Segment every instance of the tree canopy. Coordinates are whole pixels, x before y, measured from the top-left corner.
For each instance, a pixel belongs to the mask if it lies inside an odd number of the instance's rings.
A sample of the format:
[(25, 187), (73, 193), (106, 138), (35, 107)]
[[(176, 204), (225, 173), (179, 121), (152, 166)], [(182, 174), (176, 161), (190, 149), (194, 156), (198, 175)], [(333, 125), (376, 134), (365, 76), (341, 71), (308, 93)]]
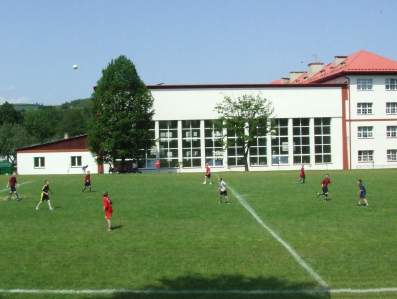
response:
[[(250, 148), (254, 143), (259, 130), (264, 134), (271, 132), (272, 124), (271, 120), (274, 110), (271, 102), (264, 98), (259, 94), (255, 96), (247, 94), (233, 98), (225, 95), (223, 102), (217, 104), (215, 108), (219, 115), (219, 118), (227, 129), (228, 136), (236, 136), (236, 143), (242, 145), (245, 166), (245, 170), (249, 171), (248, 155)], [(226, 142), (226, 148), (228, 145)]]
[(111, 61), (107, 67), (102, 71), (102, 77), (98, 80), (97, 85), (93, 94), (93, 108), (94, 118), (91, 123), (89, 131), (89, 143), (93, 152), (97, 154), (98, 158), (107, 161), (113, 161), (120, 158), (123, 161), (128, 158), (133, 158), (138, 159), (143, 156), (143, 150), (152, 147), (153, 141), (149, 129), (153, 127), (152, 118), (154, 112), (152, 108), (153, 103), (153, 99), (150, 92), (139, 76), (133, 63), (126, 56), (120, 56)]

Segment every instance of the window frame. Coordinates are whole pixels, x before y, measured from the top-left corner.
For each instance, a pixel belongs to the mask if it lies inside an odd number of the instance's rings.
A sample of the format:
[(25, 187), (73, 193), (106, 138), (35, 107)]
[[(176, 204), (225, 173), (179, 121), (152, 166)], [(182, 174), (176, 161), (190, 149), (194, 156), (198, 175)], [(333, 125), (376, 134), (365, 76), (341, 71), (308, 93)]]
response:
[(386, 102), (386, 114), (389, 115), (397, 115), (397, 102)]
[[(387, 149), (387, 162), (397, 162), (397, 149)], [(391, 159), (392, 158), (394, 159)]]
[[(371, 78), (358, 78), (356, 82), (357, 86), (357, 91), (373, 91), (373, 79)], [(370, 87), (370, 88), (367, 87), (371, 86)]]
[[(357, 138), (360, 139), (373, 139), (373, 126), (358, 126), (357, 129)], [(361, 132), (360, 130), (361, 128)]]
[[(358, 150), (358, 154), (357, 157), (358, 163), (374, 163), (374, 150)], [(367, 159), (362, 159), (365, 158)]]
[(386, 129), (386, 137), (389, 138), (397, 138), (397, 126), (387, 126)]
[[(80, 155), (78, 156), (71, 156), (70, 158), (71, 168), (81, 168), (82, 166), (82, 156)], [(73, 163), (74, 162), (76, 163)], [(81, 163), (78, 163), (79, 162)]]
[[(33, 157), (33, 163), (34, 169), (45, 169), (45, 157), (43, 156), (39, 156), (37, 157)], [(38, 162), (37, 165), (39, 166), (36, 166), (36, 158)]]
[[(357, 107), (356, 111), (357, 115), (373, 115), (373, 102), (357, 102)], [(366, 107), (364, 107), (362, 106), (366, 105)], [(366, 111), (366, 113), (363, 112)], [(362, 107), (360, 107), (361, 105)]]
[(397, 78), (386, 78), (385, 81), (385, 90), (388, 91), (397, 91)]

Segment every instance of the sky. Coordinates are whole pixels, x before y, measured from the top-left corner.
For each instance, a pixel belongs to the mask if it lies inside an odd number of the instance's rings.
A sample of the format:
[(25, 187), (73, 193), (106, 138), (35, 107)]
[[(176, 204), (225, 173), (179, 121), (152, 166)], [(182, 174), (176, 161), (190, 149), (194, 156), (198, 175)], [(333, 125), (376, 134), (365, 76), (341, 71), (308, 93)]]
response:
[[(323, 0), (239, 0), (102, 0), (0, 0), (0, 102), (58, 104), (75, 99), (89, 97), (103, 70), (112, 59), (124, 54), (133, 61), (141, 78), (146, 84), (221, 83), (266, 83), (287, 75), (289, 71), (305, 70), (308, 63), (314, 61), (331, 62), (335, 55), (346, 55), (364, 49), (392, 59), (397, 60), (397, 0), (335, 0), (331, 1)], [(74, 64), (80, 65), (77, 70), (72, 69)]]

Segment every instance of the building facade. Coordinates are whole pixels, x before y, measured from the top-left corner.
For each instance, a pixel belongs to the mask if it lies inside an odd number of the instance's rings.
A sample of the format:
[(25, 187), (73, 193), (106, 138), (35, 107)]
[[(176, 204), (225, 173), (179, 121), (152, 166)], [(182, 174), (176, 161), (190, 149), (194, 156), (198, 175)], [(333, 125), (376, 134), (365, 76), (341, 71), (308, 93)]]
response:
[[(269, 84), (148, 85), (154, 98), (153, 138), (155, 145), (152, 149), (145, 151), (145, 158), (137, 162), (140, 168), (148, 170), (155, 169), (155, 161), (160, 160), (160, 169), (168, 171), (189, 172), (202, 171), (206, 163), (210, 164), (214, 171), (244, 170), (243, 145), (237, 143), (233, 132), (227, 132), (219, 123), (215, 107), (226, 96), (235, 97), (248, 94), (255, 95), (259, 94), (273, 103), (276, 128), (275, 134), (270, 135), (261, 128), (257, 128), (256, 142), (249, 152), (249, 167), (251, 171), (284, 170), (298, 169), (303, 163), (307, 169), (335, 169), (390, 168), (397, 167), (397, 62), (366, 51), (360, 51), (348, 56), (336, 56), (334, 61), (326, 65), (319, 62), (310, 63), (306, 72), (291, 72), (288, 78), (273, 81)], [(47, 144), (19, 149), (17, 153), (18, 172), (22, 174), (81, 173), (81, 167), (86, 166), (94, 173), (109, 170), (109, 165), (96, 165), (95, 158), (88, 150), (86, 136), (79, 136), (75, 141), (78, 145), (65, 140)], [(228, 148), (223, 147), (227, 138)]]

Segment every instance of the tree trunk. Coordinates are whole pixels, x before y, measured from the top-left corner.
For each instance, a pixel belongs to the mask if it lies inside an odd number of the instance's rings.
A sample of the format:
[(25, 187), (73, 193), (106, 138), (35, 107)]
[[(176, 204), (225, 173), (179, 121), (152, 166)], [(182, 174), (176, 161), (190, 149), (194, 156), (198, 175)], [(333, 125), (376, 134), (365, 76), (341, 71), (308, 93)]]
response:
[(249, 172), (248, 159), (248, 154), (246, 153), (244, 153), (244, 160), (245, 172)]

